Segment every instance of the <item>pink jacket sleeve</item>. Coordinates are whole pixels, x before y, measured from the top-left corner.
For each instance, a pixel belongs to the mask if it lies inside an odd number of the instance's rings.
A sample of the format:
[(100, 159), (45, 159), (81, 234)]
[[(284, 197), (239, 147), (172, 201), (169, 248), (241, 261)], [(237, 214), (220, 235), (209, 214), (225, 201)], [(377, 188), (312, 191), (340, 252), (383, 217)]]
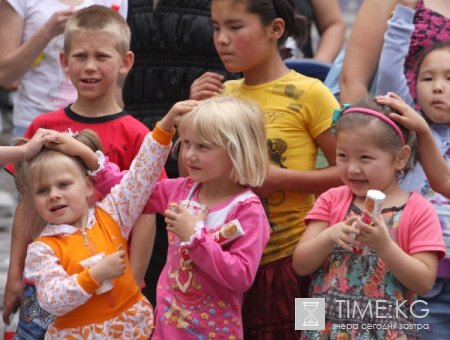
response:
[(398, 241), (401, 248), (407, 253), (411, 255), (415, 253), (424, 252), (429, 252), (434, 251), (438, 253), (439, 259), (441, 259), (445, 256), (446, 250), (442, 234), (441, 224), (432, 204), (418, 193), (414, 191), (411, 195), (400, 219), (400, 224), (398, 230)]
[(105, 157), (104, 169), (98, 172), (96, 176), (92, 176), (91, 179), (94, 184), (96, 190), (100, 193), (101, 197), (104, 197), (110, 192), (111, 188), (120, 182), (122, 178), (127, 172), (127, 170), (121, 171), (118, 165), (114, 163), (109, 161), (108, 157)]
[(261, 258), (264, 248), (269, 238), (269, 224), (260, 201), (256, 198), (251, 198), (246, 201), (238, 204), (230, 214), (227, 222), (237, 218), (244, 229), (245, 234), (231, 243), (228, 248), (222, 249), (221, 246), (203, 231), (190, 245), (186, 246), (189, 250), (189, 255), (195, 264), (211, 277), (211, 279), (233, 291), (242, 292), (246, 291), (250, 287), (254, 280)]
[(353, 195), (347, 186), (342, 186), (330, 189), (327, 191), (321, 194), (315, 203), (313, 208), (309, 211), (305, 218), (305, 223), (307, 224), (313, 220), (324, 221), (328, 222), (330, 226), (335, 224), (344, 220), (348, 210), (352, 201)]

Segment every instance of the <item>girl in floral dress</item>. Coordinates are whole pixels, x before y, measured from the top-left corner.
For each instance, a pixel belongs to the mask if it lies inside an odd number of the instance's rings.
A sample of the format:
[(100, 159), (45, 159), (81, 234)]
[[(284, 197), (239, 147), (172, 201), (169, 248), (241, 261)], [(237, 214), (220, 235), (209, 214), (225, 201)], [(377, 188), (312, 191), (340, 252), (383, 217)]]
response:
[[(413, 310), (417, 294), (425, 293), (432, 288), (436, 275), (438, 260), (445, 255), (445, 248), (438, 218), (431, 204), (419, 194), (406, 192), (399, 187), (398, 177), (408, 170), (414, 145), (414, 134), (396, 125), (388, 116), (392, 109), (378, 105), (370, 98), (350, 107), (346, 106), (334, 113), (337, 142), (337, 164), (344, 186), (333, 188), (321, 195), (306, 217), (307, 228), (294, 253), (294, 268), (299, 275), (314, 274), (310, 293), (312, 298), (326, 298), (325, 330), (320, 331), (306, 330), (302, 336), (307, 339), (380, 339), (417, 338)], [(381, 190), (386, 196), (380, 216), (374, 216), (365, 211), (373, 221), (370, 226), (361, 220), (366, 194), (369, 189)], [(367, 256), (353, 252), (353, 246), (366, 245), (370, 250)]]

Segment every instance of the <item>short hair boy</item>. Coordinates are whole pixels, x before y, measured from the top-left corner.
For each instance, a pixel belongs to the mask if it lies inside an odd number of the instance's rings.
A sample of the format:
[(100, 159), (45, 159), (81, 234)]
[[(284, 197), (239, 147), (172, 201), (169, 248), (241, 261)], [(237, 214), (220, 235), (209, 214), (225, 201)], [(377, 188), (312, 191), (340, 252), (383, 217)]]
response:
[[(31, 138), (39, 128), (52, 129), (63, 132), (76, 133), (86, 128), (91, 129), (97, 133), (103, 145), (104, 154), (113, 162), (117, 163), (122, 170), (128, 169), (145, 136), (149, 131), (146, 126), (122, 110), (118, 97), (118, 82), (123, 79), (133, 64), (134, 56), (130, 49), (130, 31), (126, 22), (119, 13), (108, 7), (97, 5), (92, 5), (73, 14), (68, 21), (64, 33), (64, 49), (60, 55), (60, 61), (64, 71), (69, 77), (77, 91), (78, 97), (74, 103), (65, 108), (38, 116), (27, 129), (24, 137)], [(32, 240), (27, 213), (23, 207), (23, 198), (17, 206), (12, 232), (11, 257), (7, 286), (5, 290), (5, 300), (10, 302), (5, 308), (4, 315), (8, 315), (18, 302), (19, 293), (7, 289), (22, 284), (22, 274), (27, 246)], [(143, 277), (152, 251), (148, 244), (155, 229), (154, 215), (142, 215), (133, 229), (130, 256), (135, 276)], [(19, 321), (18, 333), (25, 332), (36, 340), (43, 337), (51, 319), (48, 313), (43, 311), (35, 317), (35, 322), (23, 320)], [(32, 304), (38, 300), (32, 298), (36, 291), (30, 282), (26, 287), (22, 305), (26, 310), (20, 314), (26, 315), (28, 310), (36, 309), (41, 310), (38, 306)], [(13, 172), (13, 167), (9, 164), (6, 168)], [(137, 240), (141, 243), (136, 245)]]

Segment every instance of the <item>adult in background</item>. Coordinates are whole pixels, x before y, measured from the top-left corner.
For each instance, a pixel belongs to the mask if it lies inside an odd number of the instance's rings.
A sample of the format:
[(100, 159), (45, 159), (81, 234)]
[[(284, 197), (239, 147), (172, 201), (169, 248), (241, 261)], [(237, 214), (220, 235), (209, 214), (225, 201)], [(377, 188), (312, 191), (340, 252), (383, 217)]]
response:
[[(304, 58), (313, 58), (328, 63), (332, 63), (343, 46), (345, 37), (345, 24), (338, 0), (295, 0), (295, 5), (297, 10), (301, 15), (305, 16), (308, 21), (308, 31), (306, 39), (299, 47)], [(312, 35), (312, 27), (315, 26), (318, 32), (319, 38), (317, 47), (313, 46)]]

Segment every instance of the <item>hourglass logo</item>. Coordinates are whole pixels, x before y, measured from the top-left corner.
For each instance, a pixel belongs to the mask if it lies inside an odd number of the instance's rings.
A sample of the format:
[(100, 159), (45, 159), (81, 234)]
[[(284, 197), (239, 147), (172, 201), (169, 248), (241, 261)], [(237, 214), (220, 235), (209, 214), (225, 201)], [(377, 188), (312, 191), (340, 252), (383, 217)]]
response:
[(295, 330), (323, 330), (325, 327), (325, 298), (295, 298)]

